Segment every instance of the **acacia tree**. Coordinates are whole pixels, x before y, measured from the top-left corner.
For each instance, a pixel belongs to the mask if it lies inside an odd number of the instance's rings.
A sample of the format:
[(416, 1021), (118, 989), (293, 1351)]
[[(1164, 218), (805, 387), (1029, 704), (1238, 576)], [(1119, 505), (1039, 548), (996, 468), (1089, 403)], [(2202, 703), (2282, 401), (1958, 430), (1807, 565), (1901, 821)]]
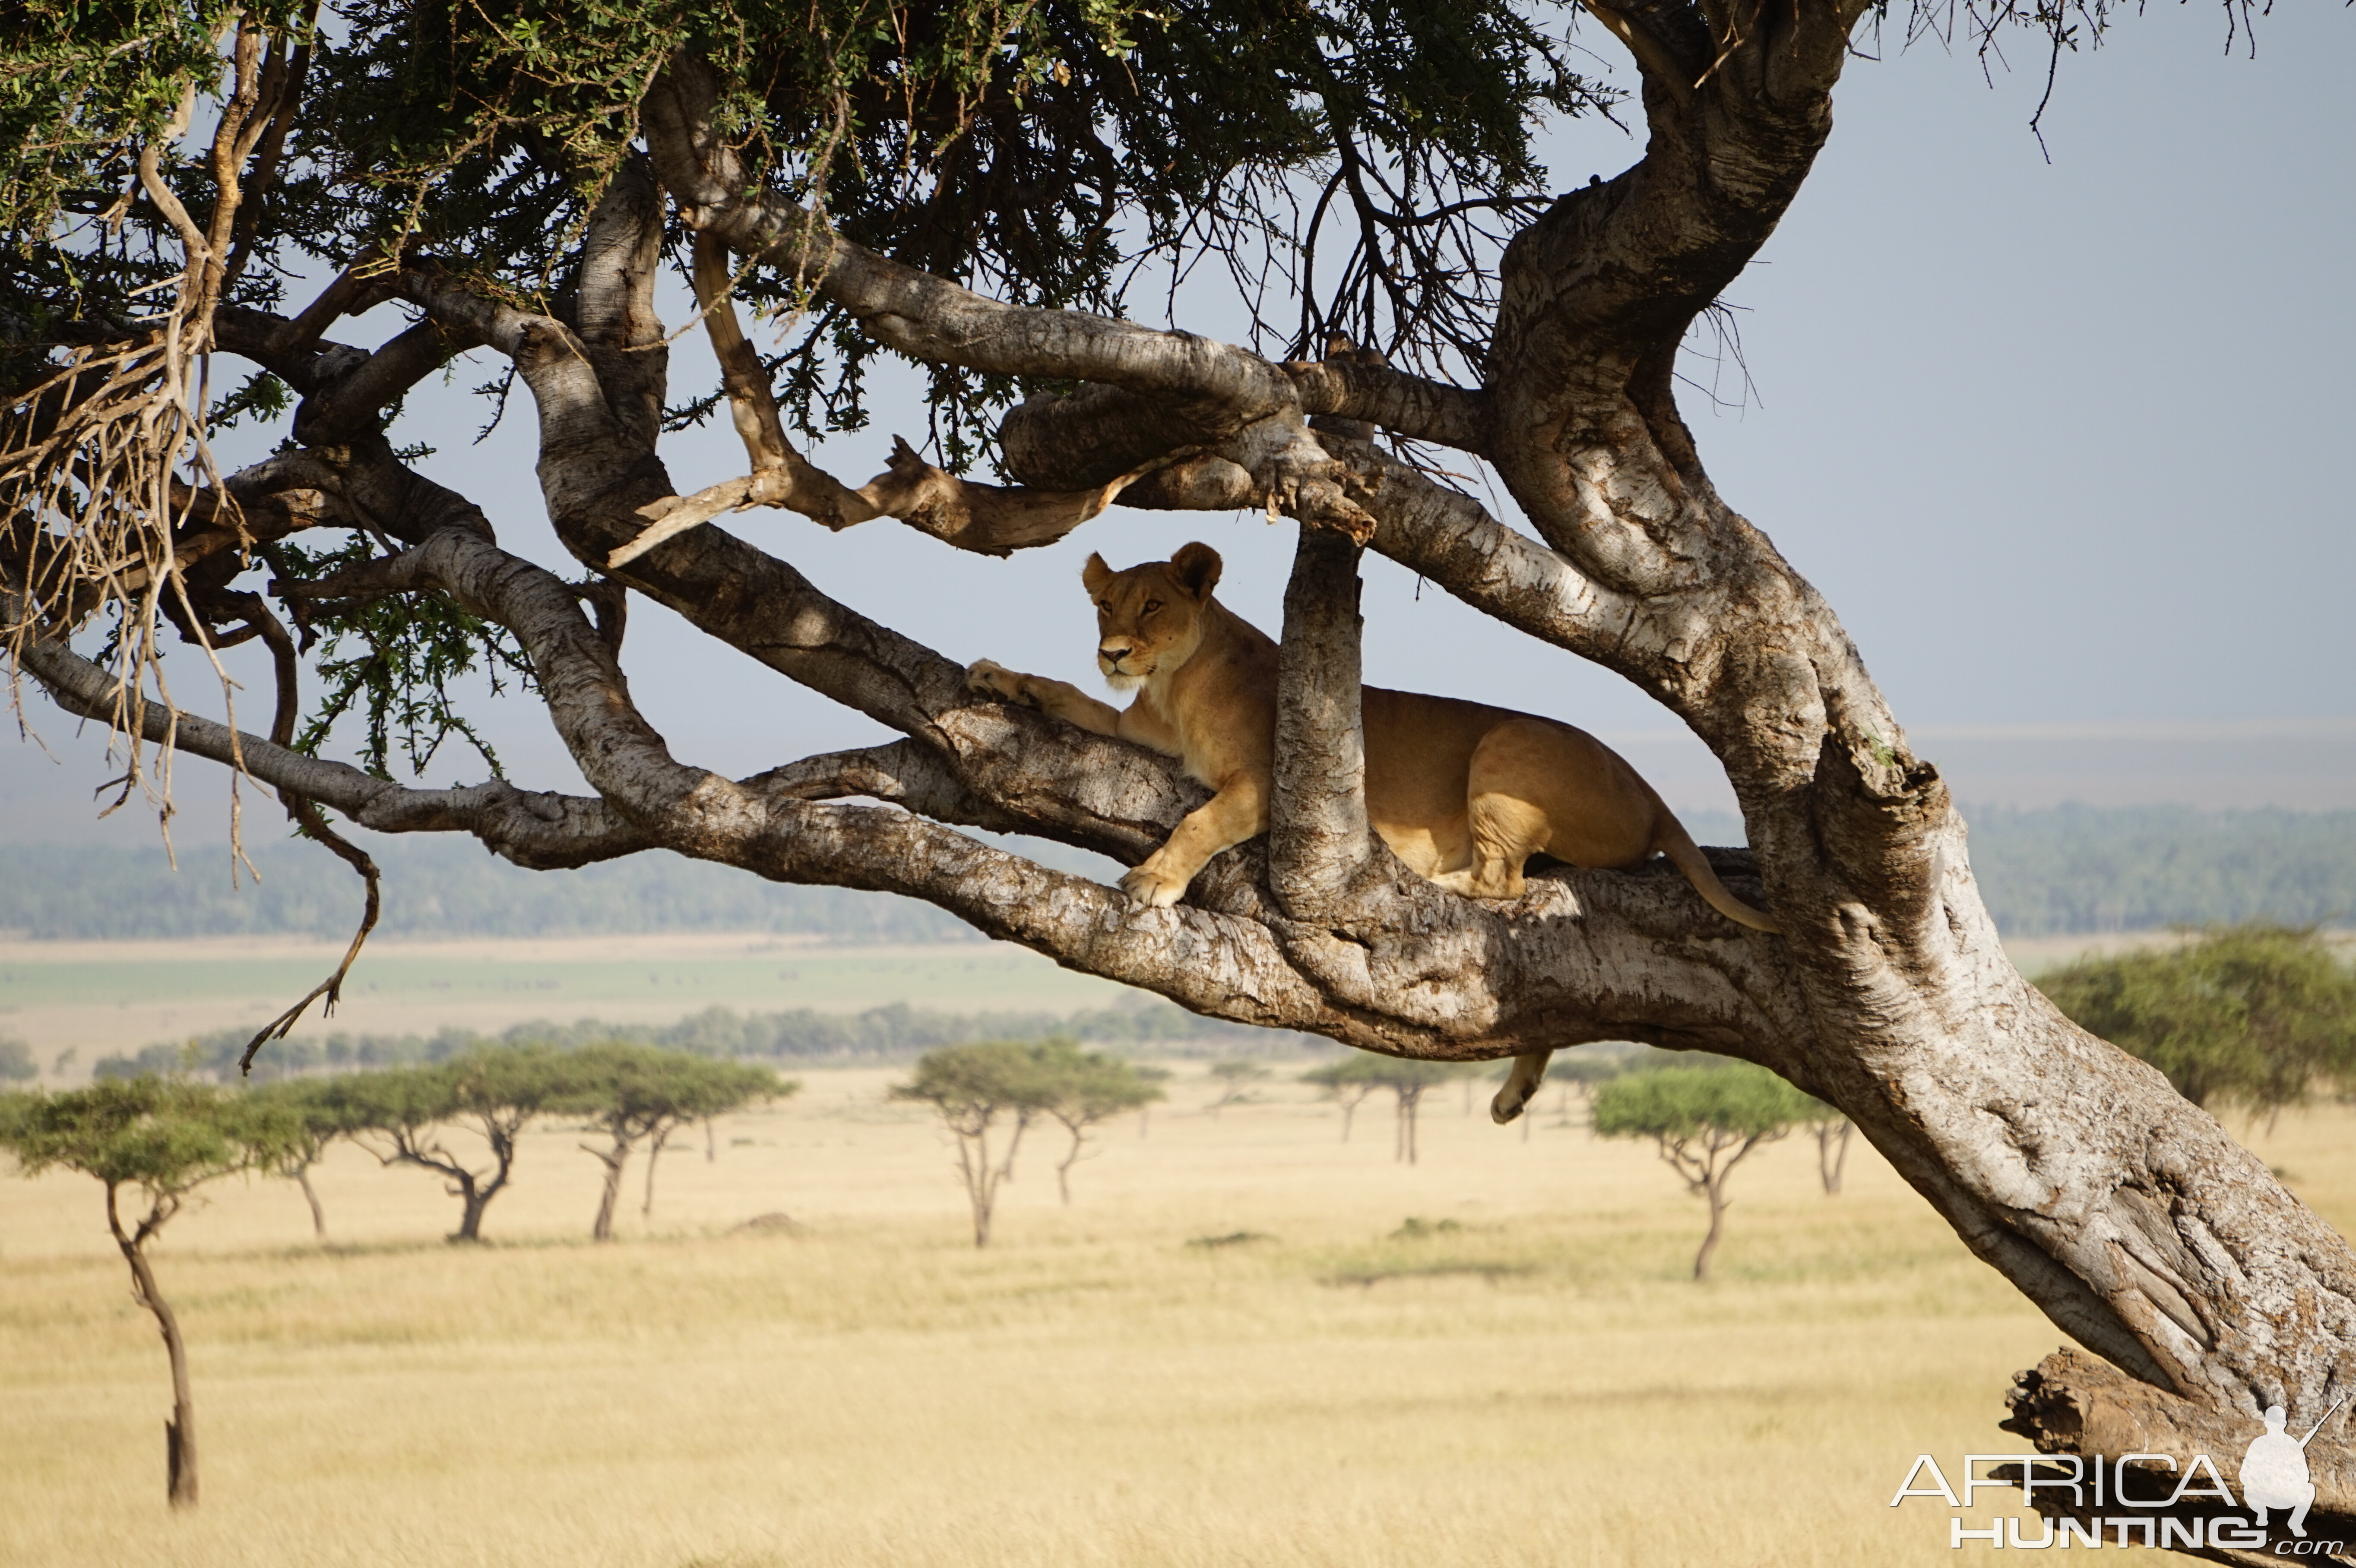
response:
[(1691, 1268), (1694, 1280), (1705, 1280), (1722, 1234), (1729, 1179), (1736, 1168), (1761, 1145), (1782, 1139), (1809, 1113), (1813, 1102), (1773, 1075), (1751, 1064), (1736, 1062), (1719, 1066), (1672, 1066), (1628, 1074), (1607, 1081), (1594, 1093), (1590, 1125), (1597, 1136), (1609, 1138), (1653, 1138), (1659, 1155), (1708, 1206), (1708, 1225)]
[[(560, 1053), (506, 1048), (479, 1051), (433, 1065), (345, 1075), (326, 1081), (318, 1091), (322, 1111), (385, 1166), (408, 1165), (441, 1175), (462, 1205), (460, 1225), (447, 1239), (454, 1243), (479, 1242), (485, 1211), (510, 1179), (522, 1128), (543, 1113), (579, 1112), (589, 1103), (579, 1075)], [(490, 1162), (484, 1168), (449, 1145), (447, 1134), (460, 1127), (481, 1138)]]
[[(1013, 1163), (1027, 1127), (1054, 1105), (1058, 1089), (1041, 1063), (1037, 1046), (1015, 1041), (986, 1041), (937, 1049), (919, 1058), (909, 1083), (892, 1085), (889, 1097), (932, 1105), (957, 1143), (959, 1174), (970, 1203), (975, 1246), (988, 1246), (1000, 1189), (1012, 1178)], [(991, 1142), (1005, 1118), (1005, 1144), (994, 1154)]]
[(1235, 1058), (1214, 1062), (1208, 1073), (1218, 1084), (1217, 1096), (1206, 1106), (1211, 1117), (1216, 1121), (1222, 1109), (1230, 1104), (1243, 1103), (1248, 1099), (1251, 1084), (1270, 1075), (1269, 1069), (1263, 1064), (1248, 1059)]
[[(1917, 755), (1831, 608), (1714, 485), (1675, 398), (1678, 346), (1776, 228), (1830, 132), (1832, 97), (1872, 1), (1584, 0), (1636, 70), (1647, 144), (1632, 167), (1556, 193), (1529, 149), (1532, 120), (1602, 102), (1535, 12), (1498, 0), (1429, 7), (964, 4), (893, 9), (622, 0), (548, 27), (487, 11), (338, 4), (329, 27), (290, 1), (149, 0), (101, 12), (37, 5), (9, 89), (8, 433), (0, 443), (0, 621), (15, 662), (67, 709), (262, 780), (332, 848), (326, 809), (381, 831), (465, 831), (519, 865), (563, 868), (662, 848), (776, 880), (893, 891), (933, 901), (993, 934), (1210, 1014), (1410, 1058), (1476, 1060), (1622, 1038), (1753, 1061), (1839, 1108), (1987, 1263), (2130, 1381), (2089, 1380), (2059, 1360), (2020, 1399), (2079, 1415), (2037, 1428), (2049, 1445), (2190, 1450), (2196, 1421), (2320, 1420), (2355, 1371), (2356, 1253), (2159, 1075), (2073, 1025), (2009, 964), (1970, 872), (1964, 825), (1937, 767)], [(734, 507), (774, 505), (834, 528), (891, 516), (958, 550), (1004, 552), (1062, 537), (1114, 500), (1147, 509), (1266, 508), (1301, 528), (1285, 613), (1270, 832), (1209, 865), (1179, 907), (1155, 911), (958, 830), (1025, 833), (1138, 863), (1205, 796), (1169, 760), (970, 692), (959, 664), (829, 596), (785, 559), (712, 523)], [(1513, 904), (1459, 898), (1407, 874), (1366, 826), (1359, 746), (1357, 560), (1372, 548), (1505, 626), (1623, 676), (1707, 743), (1726, 769), (1753, 849), (1709, 856), (1738, 896), (1774, 912), (1780, 936), (1732, 926), (1669, 868), (1547, 871)], [(905, 737), (732, 781), (676, 756), (632, 700), (620, 650), (630, 592)], [(411, 468), (388, 429), (456, 354), (480, 352), (536, 406), (546, 511), (584, 581), (503, 549), (477, 505)], [(387, 752), (454, 734), (442, 683), (469, 659), (524, 671), (594, 793), (402, 786)], [(884, 475), (854, 489), (802, 456), (797, 437), (860, 421), (866, 366), (888, 352), (924, 368), (943, 468), (902, 446)], [(281, 674), (268, 735), (201, 720), (145, 678), (167, 628), (210, 645), (258, 638)], [(1121, 319), (1130, 280), (1173, 277), (1206, 256), (1259, 291), (1251, 347)], [(719, 387), (672, 387), (657, 288), (667, 264), (685, 272), (723, 368)], [(2018, 28), (2061, 58), (2109, 24), (2108, 0), (1971, 7), (1989, 48)], [(659, 453), (669, 425), (723, 405), (744, 444), (745, 473), (682, 483)], [(230, 474), (205, 441), (229, 415), (268, 419), (284, 449)], [(338, 323), (393, 301), (410, 325), (375, 347), (337, 341)], [(320, 757), (321, 720), (366, 720), (366, 768)], [(1434, 473), (1484, 463), (1526, 530)], [(731, 301), (785, 311), (781, 354), (756, 349)], [(2356, 1523), (2356, 1495), (2329, 1479), (2316, 1517)], [(256, 373), (214, 406), (195, 365)], [(2178, 1403), (2105, 1420), (2136, 1381)], [(2347, 1440), (2344, 1411), (2308, 1448), (2319, 1476)], [(305, 640), (325, 688), (298, 735)], [(1003, 485), (951, 472), (986, 455)]]
[(1461, 1077), (1467, 1069), (1461, 1062), (1382, 1056), (1367, 1052), (1355, 1052), (1341, 1061), (1304, 1074), (1304, 1081), (1313, 1083), (1344, 1104), (1344, 1142), (1348, 1138), (1349, 1122), (1356, 1104), (1374, 1090), (1386, 1089), (1393, 1093), (1395, 1106), (1395, 1161), (1419, 1164), (1419, 1130), (1420, 1104), (1425, 1094), (1436, 1085)]
[(1044, 1078), (1044, 1111), (1064, 1127), (1071, 1141), (1056, 1167), (1060, 1200), (1066, 1206), (1071, 1201), (1068, 1179), (1070, 1169), (1082, 1158), (1089, 1128), (1129, 1110), (1141, 1110), (1164, 1094), (1155, 1080), (1133, 1063), (1097, 1051), (1082, 1051), (1075, 1040), (1055, 1036), (1034, 1049), (1035, 1070)]
[(1309, 1070), (1301, 1075), (1301, 1080), (1318, 1088), (1321, 1097), (1333, 1099), (1342, 1114), (1342, 1142), (1349, 1142), (1356, 1109), (1377, 1087), (1356, 1064), (1365, 1059), (1355, 1055)]
[(1826, 1196), (1837, 1196), (1842, 1190), (1846, 1163), (1855, 1126), (1846, 1116), (1819, 1102), (1813, 1104), (1809, 1115), (1803, 1118), (1815, 1143), (1820, 1183)]
[(257, 1103), (273, 1106), (284, 1112), (291, 1135), (283, 1155), (273, 1168), (276, 1173), (295, 1182), (305, 1200), (314, 1221), (315, 1239), (326, 1243), (328, 1234), (323, 1207), (308, 1174), (334, 1141), (359, 1130), (351, 1118), (351, 1103), (330, 1087), (329, 1081), (315, 1079), (284, 1079), (253, 1088), (249, 1093)]
[(640, 1143), (648, 1145), (642, 1217), (650, 1214), (657, 1162), (669, 1136), (682, 1126), (733, 1111), (756, 1099), (791, 1094), (799, 1087), (766, 1066), (711, 1060), (684, 1052), (612, 1041), (568, 1054), (562, 1064), (575, 1084), (567, 1099), (589, 1115), (590, 1125), (610, 1136), (608, 1147), (581, 1146), (599, 1160), (605, 1173), (592, 1236), (597, 1242), (612, 1241), (614, 1220), (627, 1159)]
[[(106, 1081), (56, 1095), (0, 1094), (0, 1147), (12, 1152), (27, 1176), (55, 1168), (79, 1171), (103, 1183), (108, 1228), (133, 1275), (134, 1302), (153, 1314), (166, 1349), (173, 1390), (173, 1413), (166, 1426), (167, 1498), (173, 1508), (194, 1507), (199, 1493), (193, 1396), (185, 1339), (177, 1315), (161, 1291), (147, 1249), (198, 1186), (238, 1172), (275, 1168), (287, 1157), (300, 1133), (283, 1107), (205, 1086), (145, 1077)], [(127, 1217), (121, 1200), (126, 1188), (139, 1195)]]

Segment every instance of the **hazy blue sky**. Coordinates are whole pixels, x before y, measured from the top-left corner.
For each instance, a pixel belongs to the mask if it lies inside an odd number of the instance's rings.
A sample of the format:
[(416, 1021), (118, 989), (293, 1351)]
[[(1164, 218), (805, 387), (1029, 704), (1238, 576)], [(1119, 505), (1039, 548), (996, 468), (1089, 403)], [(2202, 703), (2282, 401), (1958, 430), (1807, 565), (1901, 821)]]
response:
[[(1838, 94), (1835, 136), (1781, 231), (1732, 291), (1756, 398), (1723, 410), (1688, 391), (1685, 406), (1720, 490), (1828, 594), (1924, 754), (1943, 763), (1965, 802), (2144, 801), (2356, 807), (2356, 701), (2350, 697), (2351, 546), (2337, 468), (2350, 447), (2356, 126), (2356, 18), (2336, 5), (2283, 7), (2229, 59), (2218, 10), (2162, 4), (2065, 69), (2045, 126), (2051, 165), (2025, 126), (2043, 74), (2025, 52), (1990, 89), (1972, 58), (1930, 46), (1853, 64)], [(1092, 629), (1076, 574), (1091, 549), (1123, 566), (1200, 537), (1227, 553), (1226, 602), (1273, 630), (1291, 532), (1255, 517), (1120, 512), (1007, 563), (958, 554), (887, 520), (835, 538), (786, 513), (740, 515), (728, 525), (792, 560), (830, 592), (963, 661), (978, 656), (1086, 681)], [(1606, 733), (1688, 809), (1728, 800), (1708, 756), (1661, 711), (1612, 677), (1494, 627), (1386, 562), (1368, 563), (1368, 678), (1505, 700)], [(877, 731), (635, 601), (626, 663), (638, 698), (682, 760), (736, 773), (878, 736)], [(532, 475), (528, 408), (477, 448), (477, 405), (448, 397), (402, 429), (442, 448), (427, 470), (485, 503), (508, 545), (578, 575), (549, 535)], [(34, 701), (27, 710), (61, 766), (32, 746), (0, 745), (0, 837), (141, 835), (152, 825), (92, 822), (88, 792), (105, 773), (95, 741)], [(490, 717), (519, 783), (579, 788), (536, 707), (516, 701)], [(1549, 154), (1565, 186), (1626, 166), (1640, 144), (1609, 124), (1581, 122), (1552, 135)], [(876, 428), (815, 454), (853, 485), (874, 472), (894, 432), (922, 435), (921, 408), (884, 399)], [(734, 437), (706, 431), (665, 448), (683, 491), (741, 470)], [(180, 833), (217, 837), (209, 765), (187, 764)], [(674, 349), (674, 392), (708, 373), (699, 337)], [(179, 695), (209, 709), (199, 666), (173, 659)], [(1233, 320), (1210, 314), (1183, 325), (1232, 336)], [(460, 388), (487, 378), (486, 361), (459, 368)], [(267, 702), (257, 668), (248, 710)], [(467, 759), (441, 777), (481, 776)]]

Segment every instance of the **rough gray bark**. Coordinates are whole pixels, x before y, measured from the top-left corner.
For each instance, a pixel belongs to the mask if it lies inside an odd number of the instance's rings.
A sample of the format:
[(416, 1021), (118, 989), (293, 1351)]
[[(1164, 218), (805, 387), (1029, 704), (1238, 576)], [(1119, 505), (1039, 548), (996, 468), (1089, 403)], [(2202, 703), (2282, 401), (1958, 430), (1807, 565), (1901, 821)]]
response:
[[(1633, 168), (1556, 200), (1506, 250), (1492, 347), (1478, 387), (1453, 388), (1347, 356), (1284, 366), (1210, 339), (1070, 312), (1011, 306), (864, 251), (768, 188), (716, 126), (709, 69), (681, 57), (643, 104), (647, 155), (608, 185), (581, 240), (581, 282), (568, 317), (530, 314), (412, 261), (382, 283), (344, 284), (298, 319), (224, 311), (217, 345), (273, 370), (304, 396), (299, 448), (228, 482), (258, 528), (368, 526), (404, 548), (314, 594), (439, 592), (517, 634), (594, 799), (512, 789), (408, 790), (150, 705), (145, 731), (387, 831), (466, 831), (519, 864), (563, 867), (659, 847), (783, 880), (886, 890), (929, 900), (997, 936), (1223, 1019), (1304, 1030), (1398, 1056), (1472, 1061), (1621, 1038), (1756, 1061), (1838, 1108), (1984, 1259), (2089, 1351), (2212, 1422), (2247, 1430), (2277, 1401), (2304, 1427), (2356, 1383), (2356, 1254), (2161, 1076), (2073, 1027), (2009, 965), (1971, 876), (1964, 827), (1935, 766), (1915, 755), (1830, 606), (1715, 489), (1672, 396), (1677, 343), (1778, 223), (1831, 127), (1831, 96), (1862, 1), (1737, 12), (1708, 0), (1590, 7), (1638, 61), (1650, 142)], [(710, 521), (737, 504), (799, 504), (828, 527), (853, 522), (845, 495), (963, 549), (1020, 549), (1081, 525), (1113, 485), (1126, 504), (1171, 509), (1269, 507), (1303, 529), (1288, 608), (1274, 828), (1212, 862), (1179, 907), (1154, 911), (959, 833), (960, 826), (1032, 834), (1138, 863), (1204, 795), (1159, 756), (969, 694), (960, 666), (827, 597), (791, 566)], [(1772, 909), (1784, 934), (1748, 933), (1712, 914), (1673, 869), (1546, 872), (1512, 905), (1476, 904), (1407, 877), (1366, 832), (1357, 791), (1355, 549), (1385, 553), (1503, 624), (1611, 668), (1652, 696), (1713, 749), (1740, 800), (1755, 852), (1710, 852), (1738, 896)], [(1086, 385), (1018, 409), (1003, 429), (1007, 488), (945, 485), (914, 469), (859, 490), (791, 469), (740, 366), (731, 381), (751, 474), (685, 495), (656, 453), (667, 366), (652, 290), (666, 199), (700, 245), (801, 275), (880, 341), (922, 360)], [(617, 656), (563, 580), (500, 549), (477, 508), (402, 468), (370, 419), (453, 350), (477, 343), (508, 359), (536, 401), (546, 509), (573, 556), (787, 677), (871, 716), (905, 739), (731, 781), (679, 760), (637, 710)], [(1364, 438), (1365, 428), (1463, 450), (1494, 466), (1536, 538)], [(2077, 1400), (2083, 1420), (2034, 1424), (2040, 1445), (2098, 1452), (2132, 1383), (2097, 1379), (2051, 1362), (2038, 1398)], [(74, 712), (112, 711), (106, 676), (52, 638), (29, 646), (23, 665)], [(372, 355), (323, 338), (383, 288), (425, 319)], [(2345, 1407), (2313, 1444), (2326, 1512), (2352, 1510)], [(227, 549), (220, 508), (192, 507), (179, 544), (190, 562)], [(691, 510), (702, 526), (648, 539)]]

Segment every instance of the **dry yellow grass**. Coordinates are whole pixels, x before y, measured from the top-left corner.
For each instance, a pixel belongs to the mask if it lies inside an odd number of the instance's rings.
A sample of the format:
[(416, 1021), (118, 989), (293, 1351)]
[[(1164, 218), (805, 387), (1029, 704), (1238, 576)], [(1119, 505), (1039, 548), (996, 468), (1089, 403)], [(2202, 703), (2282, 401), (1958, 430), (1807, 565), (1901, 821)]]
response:
[[(1428, 1116), (1419, 1168), (1391, 1163), (1388, 1117), (1370, 1102), (1345, 1147), (1334, 1114), (1286, 1085), (1211, 1119), (1201, 1065), (1180, 1065), (1175, 1104), (1109, 1129), (1059, 1210), (1044, 1138), (1027, 1150), (989, 1253), (971, 1248), (942, 1137), (912, 1108), (884, 1104), (882, 1072), (809, 1073), (802, 1098), (721, 1125), (716, 1163), (697, 1146), (666, 1157), (652, 1223), (607, 1248), (586, 1244), (596, 1171), (562, 1130), (535, 1133), (477, 1250), (439, 1243), (455, 1211), (430, 1178), (339, 1150), (319, 1182), (337, 1243), (323, 1252), (290, 1185), (228, 1186), (169, 1232), (158, 1265), (190, 1333), (206, 1502), (176, 1519), (162, 1500), (163, 1354), (103, 1237), (93, 1182), (0, 1180), (0, 1563), (10, 1568), (335, 1568), (348, 1563), (469, 1568), (894, 1565), (1880, 1564), (1951, 1561), (1944, 1508), (1885, 1505), (1913, 1455), (2009, 1446), (1994, 1429), (2006, 1375), (2051, 1349), (2059, 1335), (1963, 1250), (1869, 1151), (1854, 1154), (1844, 1197), (1815, 1192), (1812, 1149), (1794, 1139), (1744, 1169), (1717, 1282), (1684, 1279), (1700, 1216), (1647, 1150), (1558, 1125), (1551, 1089), (1532, 1137), (1462, 1115), (1452, 1092)], [(2356, 1118), (2338, 1110), (2289, 1118), (2258, 1147), (2343, 1229), (2356, 1214)], [(733, 1228), (779, 1210), (808, 1228), (793, 1236)], [(1243, 1230), (1270, 1238), (1212, 1249), (1187, 1242)]]

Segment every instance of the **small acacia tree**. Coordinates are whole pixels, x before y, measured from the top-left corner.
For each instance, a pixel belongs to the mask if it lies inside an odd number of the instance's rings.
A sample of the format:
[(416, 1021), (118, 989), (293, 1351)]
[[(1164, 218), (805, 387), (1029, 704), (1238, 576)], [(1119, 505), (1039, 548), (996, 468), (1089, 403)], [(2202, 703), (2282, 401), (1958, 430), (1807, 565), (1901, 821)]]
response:
[(29, 1046), (22, 1040), (13, 1037), (0, 1036), (0, 1082), (24, 1082), (37, 1076), (38, 1068)]
[[(527, 1124), (545, 1113), (580, 1110), (583, 1104), (582, 1086), (562, 1056), (546, 1051), (507, 1049), (480, 1051), (439, 1064), (349, 1075), (327, 1081), (320, 1092), (329, 1112), (355, 1140), (386, 1165), (405, 1164), (441, 1174), (462, 1204), (461, 1223), (448, 1238), (453, 1243), (479, 1242), (485, 1211), (511, 1178), (519, 1134)], [(445, 1135), (457, 1125), (481, 1136), (488, 1152), (489, 1166), (478, 1168), (450, 1147)]]
[[(154, 1316), (166, 1349), (173, 1388), (173, 1413), (166, 1427), (167, 1498), (174, 1508), (193, 1507), (198, 1500), (198, 1454), (187, 1348), (177, 1316), (161, 1292), (146, 1250), (198, 1186), (233, 1173), (273, 1168), (287, 1157), (299, 1135), (291, 1117), (279, 1106), (204, 1086), (145, 1077), (104, 1082), (62, 1094), (0, 1096), (0, 1141), (28, 1176), (56, 1168), (96, 1178), (104, 1186), (107, 1225), (132, 1274), (134, 1300)], [(135, 1216), (127, 1221), (121, 1198), (127, 1188), (137, 1194)]]
[(1855, 1126), (1845, 1115), (1821, 1102), (1814, 1102), (1807, 1115), (1802, 1118), (1814, 1138), (1816, 1147), (1820, 1183), (1826, 1197), (1841, 1193), (1847, 1158)]
[(1395, 1160), (1406, 1163), (1419, 1164), (1419, 1115), (1423, 1096), (1434, 1086), (1455, 1079), (1475, 1069), (1469, 1063), (1386, 1057), (1360, 1051), (1304, 1075), (1304, 1081), (1316, 1083), (1338, 1100), (1345, 1100), (1344, 1141), (1347, 1141), (1349, 1115), (1366, 1093), (1377, 1089), (1388, 1089), (1395, 1096)]
[(1250, 1084), (1269, 1077), (1270, 1070), (1261, 1063), (1246, 1059), (1236, 1058), (1216, 1061), (1210, 1066), (1209, 1074), (1219, 1084), (1219, 1093), (1206, 1108), (1214, 1120), (1226, 1105), (1244, 1102), (1248, 1097)]
[(571, 1079), (570, 1105), (588, 1112), (590, 1124), (611, 1137), (608, 1147), (580, 1146), (602, 1163), (605, 1174), (592, 1239), (610, 1242), (625, 1169), (631, 1152), (642, 1142), (649, 1145), (642, 1216), (650, 1214), (657, 1162), (669, 1136), (682, 1126), (734, 1110), (757, 1099), (792, 1094), (799, 1086), (766, 1066), (732, 1062), (625, 1042), (609, 1042), (582, 1050), (549, 1065)]
[(1060, 1201), (1070, 1203), (1068, 1178), (1071, 1169), (1082, 1157), (1088, 1130), (1100, 1122), (1130, 1110), (1139, 1110), (1164, 1096), (1156, 1081), (1131, 1062), (1100, 1052), (1081, 1051), (1074, 1040), (1054, 1036), (1033, 1049), (1035, 1071), (1041, 1075), (1045, 1113), (1064, 1126), (1071, 1141), (1056, 1167)]
[(2178, 947), (2083, 959), (2040, 979), (2039, 986), (2074, 1021), (2158, 1069), (2184, 1098), (2202, 1107), (2229, 1104), (2270, 1116), (2306, 1099), (2318, 1083), (2356, 1083), (2356, 977), (2315, 929), (2254, 923), (2212, 930)]
[(1693, 1278), (1706, 1279), (1722, 1232), (1728, 1180), (1735, 1168), (1760, 1145), (1783, 1138), (1815, 1104), (1772, 1073), (1743, 1062), (1720, 1066), (1675, 1066), (1624, 1075), (1605, 1083), (1594, 1093), (1591, 1125), (1603, 1137), (1654, 1138), (1660, 1156), (1708, 1206), (1708, 1229), (1693, 1263)]
[(328, 1234), (323, 1207), (308, 1174), (336, 1139), (354, 1132), (347, 1108), (326, 1080), (288, 1079), (255, 1087), (248, 1093), (255, 1103), (279, 1108), (284, 1113), (291, 1138), (273, 1171), (295, 1182), (310, 1209), (316, 1241), (326, 1242)]
[(1322, 1098), (1330, 1098), (1337, 1104), (1342, 1115), (1342, 1142), (1349, 1142), (1356, 1107), (1379, 1086), (1360, 1069), (1360, 1063), (1369, 1060), (1360, 1053), (1313, 1068), (1301, 1075), (1301, 1081), (1318, 1087)]
[[(1027, 1126), (1050, 1108), (1055, 1097), (1034, 1046), (1014, 1041), (991, 1041), (937, 1049), (919, 1058), (910, 1083), (893, 1086), (890, 1097), (933, 1105), (957, 1142), (959, 1171), (971, 1206), (975, 1246), (988, 1246), (999, 1190), (1012, 1178), (1014, 1159)], [(1010, 1124), (1002, 1150), (993, 1156), (990, 1141), (1003, 1119)]]

